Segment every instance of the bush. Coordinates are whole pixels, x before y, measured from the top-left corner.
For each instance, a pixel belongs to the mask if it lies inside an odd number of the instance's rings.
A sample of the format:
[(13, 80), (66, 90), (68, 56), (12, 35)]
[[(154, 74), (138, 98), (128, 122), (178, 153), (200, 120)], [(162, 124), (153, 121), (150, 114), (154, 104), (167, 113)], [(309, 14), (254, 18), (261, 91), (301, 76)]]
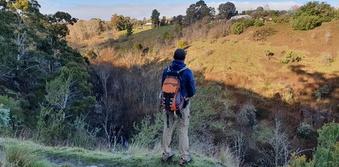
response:
[(10, 119), (10, 110), (2, 107), (4, 107), (1, 103), (0, 105), (0, 128), (4, 128), (8, 127), (8, 126)]
[(300, 16), (293, 19), (292, 22), (292, 27), (296, 30), (307, 30), (314, 29), (316, 27), (320, 26), (322, 24), (321, 20), (319, 16), (311, 16), (303, 15), (305, 16)]
[(339, 162), (339, 155), (338, 157), (339, 149), (339, 140), (338, 142), (339, 136), (339, 124), (337, 123), (330, 123), (325, 125), (319, 130), (318, 131), (319, 135), (318, 140), (318, 144), (317, 149), (314, 155), (315, 166), (320, 167), (335, 167), (339, 164), (336, 163)]
[(155, 118), (154, 122), (152, 121), (151, 116), (147, 116), (141, 121), (140, 125), (134, 127), (137, 131), (138, 132), (133, 138), (133, 139), (132, 143), (136, 144), (142, 147), (146, 147), (147, 148), (155, 146), (155, 145), (159, 140), (160, 142), (161, 131), (163, 127), (163, 113), (159, 113), (155, 115)]
[(320, 87), (318, 87), (320, 88), (315, 91), (315, 96), (317, 99), (318, 100), (319, 100), (329, 97), (329, 96), (331, 93), (331, 89), (329, 85), (324, 85)]
[(282, 61), (283, 64), (287, 64), (291, 63), (298, 62), (302, 61), (302, 57), (295, 53), (296, 52), (290, 51), (285, 57)]
[(77, 147), (90, 148), (94, 148), (96, 141), (96, 136), (100, 129), (98, 128), (93, 129), (95, 130), (90, 131), (87, 124), (84, 120), (83, 118), (78, 117), (74, 122), (72, 126), (73, 126), (72, 132), (74, 132), (70, 135), (69, 139), (73, 145)]
[(326, 65), (330, 65), (335, 62), (335, 57), (330, 54), (325, 54), (322, 59), (322, 62)]
[(255, 19), (254, 24), (254, 26), (259, 27), (264, 26), (264, 21), (259, 19)]
[(303, 156), (298, 156), (292, 155), (292, 156), (289, 167), (314, 167), (314, 164), (310, 163), (308, 163), (306, 158), (303, 154)]
[(140, 51), (141, 50), (144, 48), (142, 44), (138, 43), (140, 44), (135, 44), (134, 47), (135, 49)]
[(311, 125), (303, 122), (304, 123), (301, 123), (299, 127), (297, 129), (297, 133), (298, 137), (305, 139), (313, 139), (316, 135), (315, 131), (314, 130)]
[(257, 122), (256, 119), (256, 111), (257, 111), (254, 105), (250, 104), (246, 104), (239, 110), (241, 111), (237, 113), (237, 122), (240, 126), (245, 127), (251, 127), (251, 128), (255, 126)]
[(297, 30), (309, 30), (321, 25), (323, 21), (324, 22), (328, 22), (332, 20), (336, 17), (335, 9), (328, 4), (327, 4), (323, 2), (322, 3), (316, 2), (310, 2), (305, 5), (299, 8), (295, 14), (294, 15), (292, 21), (292, 27)]
[(272, 21), (275, 23), (289, 23), (291, 19), (291, 16), (287, 14), (284, 15), (276, 16), (272, 18)]
[(188, 42), (184, 40), (179, 40), (177, 43), (177, 47), (179, 48), (183, 48), (182, 49), (187, 47), (188, 46)]
[[(7, 96), (0, 96), (0, 129), (7, 127), (11, 120), (16, 126), (23, 121), (24, 117), (19, 102), (14, 99)], [(12, 120), (10, 119), (13, 118)]]
[(336, 167), (338, 163), (339, 159), (338, 153), (339, 151), (339, 124), (332, 122), (334, 123), (329, 123), (324, 125), (321, 129), (318, 130), (319, 135), (318, 140), (318, 145), (314, 154), (313, 159), (312, 161), (308, 162), (304, 156), (299, 156), (293, 155), (289, 165), (292, 167), (315, 167), (313, 166), (320, 167)]
[(246, 28), (250, 27), (254, 25), (254, 20), (252, 19), (242, 19), (244, 20), (240, 20), (236, 22), (231, 25), (231, 32), (232, 34), (236, 34), (238, 35), (242, 33), (246, 30)]

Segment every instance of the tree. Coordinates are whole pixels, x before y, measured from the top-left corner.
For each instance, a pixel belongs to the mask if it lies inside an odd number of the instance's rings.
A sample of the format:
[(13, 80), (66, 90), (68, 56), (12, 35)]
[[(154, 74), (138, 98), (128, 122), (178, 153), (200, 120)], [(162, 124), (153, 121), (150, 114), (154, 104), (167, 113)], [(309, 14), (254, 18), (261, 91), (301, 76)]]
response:
[(152, 12), (151, 20), (152, 20), (153, 27), (159, 27), (160, 19), (159, 18), (160, 14), (155, 8)]
[(180, 26), (184, 24), (184, 16), (180, 15), (176, 16), (174, 16), (172, 20), (172, 23), (175, 24), (180, 25)]
[(119, 31), (125, 30), (126, 29), (125, 22), (125, 17), (121, 15), (114, 14), (111, 19), (111, 23), (114, 28)]
[(160, 22), (161, 27), (162, 26), (165, 26), (167, 24), (167, 20), (165, 16), (163, 16)]
[(273, 135), (271, 139), (270, 138), (270, 143), (273, 148), (274, 154), (273, 152), (274, 162), (274, 166), (286, 166), (288, 163), (288, 158), (290, 153), (289, 150), (289, 143), (288, 138), (286, 134), (283, 129), (281, 121), (277, 118), (275, 118), (275, 127), (273, 131)]
[(127, 36), (129, 36), (133, 34), (133, 23), (129, 21), (129, 22), (126, 23)]
[(206, 3), (202, 0), (200, 0), (194, 4), (191, 4), (187, 10), (186, 11), (186, 18), (187, 24), (191, 24), (199, 20), (201, 20), (205, 17), (213, 17), (215, 13), (215, 12), (214, 8), (208, 7)]
[(220, 19), (229, 19), (237, 14), (236, 8), (234, 4), (231, 2), (226, 2), (228, 3), (220, 4), (218, 8), (219, 12), (218, 17)]

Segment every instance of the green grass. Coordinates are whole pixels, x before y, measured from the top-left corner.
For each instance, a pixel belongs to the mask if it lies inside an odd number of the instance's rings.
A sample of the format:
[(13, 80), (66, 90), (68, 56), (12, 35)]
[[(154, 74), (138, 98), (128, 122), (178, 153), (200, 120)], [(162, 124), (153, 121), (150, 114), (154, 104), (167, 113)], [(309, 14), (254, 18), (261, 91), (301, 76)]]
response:
[[(50, 147), (37, 144), (30, 141), (20, 141), (15, 139), (5, 138), (0, 138), (0, 147), (3, 151), (9, 148), (20, 148), (21, 151), (32, 156), (37, 157), (43, 157), (50, 160), (52, 159), (60, 161), (61, 160), (67, 164), (71, 163), (80, 162), (87, 165), (100, 165), (116, 167), (154, 167), (163, 166), (165, 167), (178, 166), (178, 157), (175, 158), (173, 162), (165, 164), (161, 162), (160, 157), (161, 154), (148, 151), (144, 151), (143, 153), (131, 153), (123, 152), (114, 154), (109, 152), (95, 151), (88, 150), (80, 148), (68, 147)], [(222, 166), (213, 160), (199, 155), (193, 154), (194, 161), (187, 167), (209, 167)], [(48, 164), (45, 159), (38, 162), (40, 162), (44, 164)]]
[(173, 25), (168, 25), (170, 26), (162, 26), (158, 28), (154, 29), (145, 30), (145, 31), (136, 32), (132, 35), (131, 35), (127, 41), (121, 42), (118, 44), (117, 45), (121, 48), (126, 48), (131, 49), (131, 44), (141, 44), (145, 47), (151, 47), (151, 48), (158, 43), (158, 39), (162, 39), (163, 38), (165, 33), (167, 32), (171, 34), (173, 33), (174, 27)]

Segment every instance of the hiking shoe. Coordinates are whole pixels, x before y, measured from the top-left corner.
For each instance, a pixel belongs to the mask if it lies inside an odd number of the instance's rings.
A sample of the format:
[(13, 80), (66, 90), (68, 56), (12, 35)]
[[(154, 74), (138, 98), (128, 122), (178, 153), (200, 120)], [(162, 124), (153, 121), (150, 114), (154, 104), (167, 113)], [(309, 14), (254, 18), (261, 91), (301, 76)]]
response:
[(180, 158), (179, 164), (180, 166), (184, 166), (191, 162), (193, 160), (189, 157), (188, 159)]
[(175, 154), (171, 152), (172, 153), (163, 153), (162, 156), (162, 161), (165, 162), (173, 158)]

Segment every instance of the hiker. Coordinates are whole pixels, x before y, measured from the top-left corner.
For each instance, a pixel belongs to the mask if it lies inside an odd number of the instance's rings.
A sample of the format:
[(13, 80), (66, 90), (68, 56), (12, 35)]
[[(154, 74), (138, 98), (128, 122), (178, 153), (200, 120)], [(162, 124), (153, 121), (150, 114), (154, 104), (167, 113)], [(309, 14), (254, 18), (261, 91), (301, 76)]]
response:
[(188, 163), (192, 160), (191, 156), (189, 152), (189, 144), (188, 131), (190, 112), (190, 98), (194, 96), (195, 92), (195, 80), (192, 72), (184, 63), (186, 56), (186, 51), (183, 49), (177, 49), (174, 54), (174, 59), (169, 67), (165, 68), (163, 73), (162, 80), (162, 87), (161, 102), (162, 110), (165, 116), (164, 127), (162, 142), (163, 153), (162, 158), (163, 161), (167, 161), (171, 159), (174, 155), (170, 147), (172, 136), (174, 130), (176, 125), (178, 126), (179, 134), (179, 139), (180, 165), (184, 165)]

